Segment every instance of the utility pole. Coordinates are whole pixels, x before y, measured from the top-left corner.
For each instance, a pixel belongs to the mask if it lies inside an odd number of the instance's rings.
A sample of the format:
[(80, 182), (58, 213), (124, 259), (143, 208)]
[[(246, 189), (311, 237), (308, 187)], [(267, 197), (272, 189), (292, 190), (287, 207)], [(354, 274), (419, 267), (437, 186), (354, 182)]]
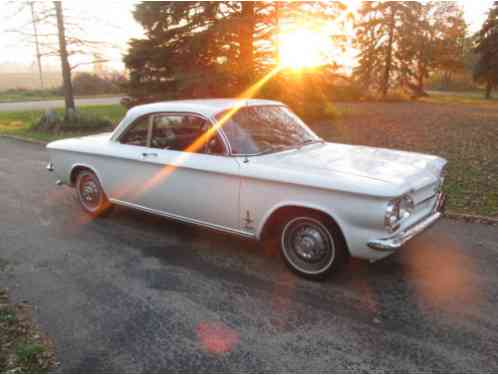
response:
[(71, 79), (71, 70), (68, 59), (68, 54), (66, 45), (66, 41), (64, 23), (61, 1), (54, 1), (54, 6), (55, 6), (57, 22), (59, 45), (59, 52), (61, 61), (61, 65), (63, 78), (63, 83), (65, 103), (65, 117), (72, 116), (75, 112), (75, 107), (72, 84)]
[(38, 35), (37, 28), (37, 20), (35, 17), (34, 7), (34, 3), (35, 2), (31, 1), (29, 3), (31, 10), (32, 19), (34, 34), (35, 41), (36, 55), (38, 67), (39, 74), (40, 84), (41, 89), (43, 90), (44, 86), (42, 69), (41, 60), (41, 55), (39, 45)]

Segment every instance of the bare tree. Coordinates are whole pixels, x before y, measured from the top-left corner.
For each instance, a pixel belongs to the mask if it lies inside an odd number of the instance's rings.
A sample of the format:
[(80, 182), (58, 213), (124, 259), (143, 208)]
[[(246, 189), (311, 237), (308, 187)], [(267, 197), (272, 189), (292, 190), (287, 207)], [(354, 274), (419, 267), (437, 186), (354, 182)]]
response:
[(64, 22), (62, 6), (60, 1), (54, 1), (55, 11), (56, 9), (57, 25), (59, 45), (59, 54), (61, 62), (62, 73), (63, 79), (64, 97), (65, 101), (66, 116), (67, 118), (68, 114), (75, 111), (75, 107), (73, 91), (71, 79), (71, 68), (69, 64), (68, 55), (66, 44), (66, 39)]
[(40, 84), (40, 88), (43, 89), (44, 87), (43, 76), (43, 72), (41, 62), (41, 57), (39, 41), (38, 36), (37, 24), (35, 14), (34, 6), (34, 2), (30, 1), (29, 3), (31, 12), (31, 17), (33, 28), (33, 33), (35, 45), (37, 62), (39, 74)]
[[(82, 65), (109, 61), (101, 57), (100, 50), (104, 47), (114, 47), (110, 44), (81, 37), (85, 31), (83, 25), (85, 21), (82, 15), (72, 16), (66, 16), (62, 1), (53, 1), (52, 4), (29, 1), (10, 2), (14, 9), (14, 13), (17, 15), (25, 10), (29, 9), (31, 16), (31, 21), (33, 33), (28, 32), (26, 23), (8, 31), (19, 34), (27, 43), (34, 43), (41, 86), (43, 87), (42, 57), (59, 57), (61, 65), (66, 114), (66, 118), (75, 112), (75, 105), (71, 78), (73, 70)], [(71, 63), (71, 57), (80, 56), (80, 61)], [(90, 56), (85, 61), (81, 61), (83, 56)]]

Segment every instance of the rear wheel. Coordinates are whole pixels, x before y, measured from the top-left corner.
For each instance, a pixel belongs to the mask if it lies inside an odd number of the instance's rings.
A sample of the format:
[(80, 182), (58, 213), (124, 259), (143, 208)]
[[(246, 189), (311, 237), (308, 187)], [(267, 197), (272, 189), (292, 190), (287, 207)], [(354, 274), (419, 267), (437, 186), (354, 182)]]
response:
[(347, 252), (346, 245), (341, 232), (335, 223), (324, 215), (310, 211), (302, 212), (300, 216), (289, 218), (281, 223), (280, 238), (280, 246), (281, 254), (290, 269), (300, 275), (312, 279), (322, 279), (331, 273), (340, 269), (347, 259)]
[(91, 170), (83, 170), (78, 175), (76, 181), (76, 190), (78, 199), (84, 211), (94, 217), (102, 215), (108, 211), (112, 207), (102, 188), (97, 176)]

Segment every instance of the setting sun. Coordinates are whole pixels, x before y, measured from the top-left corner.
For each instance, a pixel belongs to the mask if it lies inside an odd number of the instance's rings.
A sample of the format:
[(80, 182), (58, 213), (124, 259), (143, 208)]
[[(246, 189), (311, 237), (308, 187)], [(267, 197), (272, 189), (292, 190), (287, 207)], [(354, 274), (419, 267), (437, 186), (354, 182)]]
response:
[(304, 29), (299, 29), (294, 31), (286, 33), (280, 35), (279, 39), (280, 65), (284, 67), (296, 69), (314, 67), (326, 64), (331, 47), (331, 42), (326, 33)]

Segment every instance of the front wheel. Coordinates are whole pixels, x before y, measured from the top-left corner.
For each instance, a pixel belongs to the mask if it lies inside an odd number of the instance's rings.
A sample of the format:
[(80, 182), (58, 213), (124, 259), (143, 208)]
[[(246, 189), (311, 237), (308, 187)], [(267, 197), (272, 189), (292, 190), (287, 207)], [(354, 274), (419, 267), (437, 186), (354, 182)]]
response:
[(339, 229), (332, 220), (326, 218), (321, 215), (311, 212), (298, 217), (291, 218), (283, 224), (280, 234), (280, 245), (281, 253), (286, 263), (291, 270), (306, 278), (315, 279), (322, 279), (332, 272), (339, 269), (345, 262), (347, 258), (347, 251), (345, 242)]
[(78, 174), (76, 182), (76, 190), (78, 199), (84, 211), (88, 213), (90, 216), (95, 217), (102, 215), (108, 211), (111, 207), (111, 205), (105, 194), (97, 177), (91, 170), (83, 170)]

